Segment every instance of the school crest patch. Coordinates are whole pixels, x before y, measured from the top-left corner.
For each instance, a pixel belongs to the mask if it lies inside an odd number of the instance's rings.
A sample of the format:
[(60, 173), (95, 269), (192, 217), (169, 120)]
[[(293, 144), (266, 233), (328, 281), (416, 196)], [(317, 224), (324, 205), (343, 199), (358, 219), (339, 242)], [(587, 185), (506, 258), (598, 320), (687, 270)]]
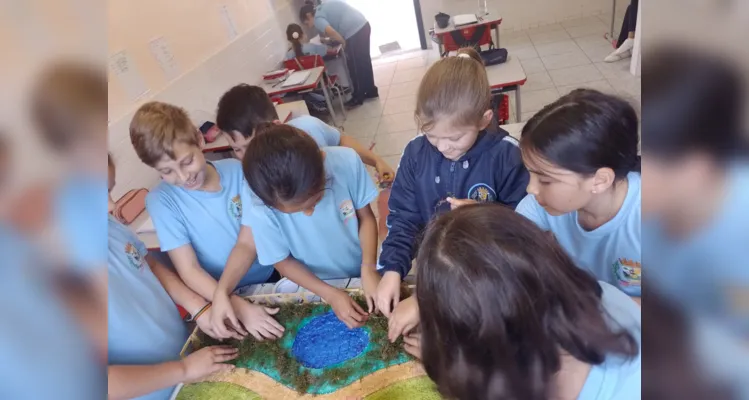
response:
[(497, 198), (496, 193), (489, 185), (482, 183), (474, 185), (469, 189), (467, 196), (468, 199), (471, 199), (480, 203), (495, 202)]
[(237, 220), (240, 220), (242, 216), (242, 202), (240, 196), (236, 195), (230, 199), (228, 205), (228, 209), (229, 215)]
[(347, 221), (350, 217), (354, 215), (355, 211), (352, 200), (345, 200), (339, 205), (339, 210), (341, 217), (344, 221)]
[(641, 285), (641, 263), (625, 258), (619, 258), (612, 265), (613, 272), (616, 277), (619, 284), (622, 288), (639, 288)]
[(133, 268), (139, 269), (143, 266), (144, 258), (137, 249), (132, 243), (127, 243), (125, 247), (125, 252), (130, 263)]

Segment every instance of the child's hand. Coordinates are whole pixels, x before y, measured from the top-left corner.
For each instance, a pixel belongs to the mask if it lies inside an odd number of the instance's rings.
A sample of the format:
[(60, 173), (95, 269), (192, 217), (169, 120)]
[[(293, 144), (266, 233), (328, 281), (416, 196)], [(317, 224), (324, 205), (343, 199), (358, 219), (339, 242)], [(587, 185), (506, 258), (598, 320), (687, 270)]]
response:
[(399, 273), (394, 271), (388, 271), (383, 276), (377, 288), (376, 296), (377, 307), (385, 316), (389, 318), (391, 314), (391, 310), (397, 306), (400, 299), (400, 289), (401, 277)]
[(410, 331), (418, 325), (419, 321), (419, 308), (415, 296), (411, 296), (404, 300), (394, 309), (388, 322), (388, 339), (393, 342), (401, 335), (408, 335)]
[(418, 359), (422, 359), (421, 346), (421, 333), (412, 333), (404, 337), (404, 350), (410, 354)]
[(237, 302), (237, 310), (239, 319), (246, 329), (256, 340), (261, 341), (265, 339), (273, 340), (282, 336), (284, 331), (284, 327), (276, 321), (272, 315), (276, 314), (280, 310), (277, 308), (271, 308), (253, 304), (240, 298), (241, 302)]
[[(236, 316), (235, 312), (231, 303), (230, 296), (218, 288), (213, 297), (212, 307), (207, 311), (212, 314), (204, 316), (198, 320), (198, 324), (204, 332), (215, 338), (220, 339), (234, 338), (240, 340), (245, 337), (248, 333), (242, 326)], [(201, 326), (200, 321), (202, 318), (207, 320), (213, 335)]]
[(361, 327), (367, 319), (367, 314), (361, 308), (346, 292), (336, 289), (325, 299), (331, 306), (336, 316), (350, 329)]
[(453, 210), (459, 207), (472, 204), (477, 204), (477, 201), (470, 199), (458, 199), (451, 197), (449, 197), (445, 199), (450, 204), (451, 210)]
[(187, 356), (181, 361), (185, 375), (185, 381), (188, 382), (194, 381), (217, 372), (229, 371), (233, 369), (233, 365), (223, 363), (235, 359), (238, 355), (238, 349), (228, 346), (210, 346), (201, 349)]
[(217, 339), (221, 340), (227, 338), (234, 338), (240, 340), (244, 337), (235, 332), (230, 330), (227, 336), (223, 336), (217, 332), (213, 324), (213, 308), (210, 308), (201, 315), (195, 322), (199, 329), (211, 337)]
[(376, 303), (376, 293), (378, 285), (381, 279), (380, 275), (377, 271), (375, 266), (367, 266), (363, 265), (361, 271), (361, 278), (362, 286), (368, 307), (368, 313), (372, 313), (377, 310)]
[(375, 167), (377, 172), (377, 176), (379, 183), (392, 182), (394, 178), (395, 172), (386, 162), (382, 161), (378, 161)]

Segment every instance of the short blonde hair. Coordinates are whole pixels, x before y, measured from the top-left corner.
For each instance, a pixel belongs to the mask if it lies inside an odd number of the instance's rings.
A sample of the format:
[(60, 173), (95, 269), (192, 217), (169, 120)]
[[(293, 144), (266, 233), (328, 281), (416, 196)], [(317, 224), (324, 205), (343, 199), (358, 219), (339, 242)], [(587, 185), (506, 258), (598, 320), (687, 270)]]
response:
[(99, 122), (105, 127), (108, 109), (108, 91), (106, 74), (103, 68), (90, 64), (74, 61), (62, 61), (52, 64), (39, 75), (31, 96), (31, 113), (41, 135), (54, 150), (64, 150), (77, 140), (86, 139), (87, 135), (100, 133), (104, 138), (107, 132), (89, 132), (93, 123)]
[(437, 118), (450, 118), (455, 125), (479, 125), (485, 112), (491, 108), (491, 92), (484, 65), (469, 55), (469, 57), (449, 57), (441, 59), (432, 65), (423, 77), (418, 89), (415, 115), (419, 129), (423, 132), (427, 132), (433, 128)]
[(175, 159), (173, 148), (174, 144), (178, 142), (196, 146), (200, 145), (200, 134), (184, 109), (170, 104), (159, 102), (150, 102), (142, 105), (134, 115), (129, 128), (131, 141), (138, 157), (146, 164), (152, 167), (166, 154), (171, 158)]

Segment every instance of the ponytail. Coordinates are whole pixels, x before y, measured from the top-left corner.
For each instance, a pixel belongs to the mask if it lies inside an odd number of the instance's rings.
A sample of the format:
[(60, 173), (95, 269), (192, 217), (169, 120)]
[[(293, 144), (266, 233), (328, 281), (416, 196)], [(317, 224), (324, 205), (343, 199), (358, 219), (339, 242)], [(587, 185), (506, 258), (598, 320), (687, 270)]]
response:
[(471, 47), (461, 47), (457, 52), (456, 56), (459, 57), (470, 58), (478, 62), (483, 65), (485, 65), (484, 64), (483, 60), (478, 52), (475, 48)]
[(301, 26), (297, 24), (292, 24), (287, 25), (286, 35), (288, 40), (291, 44), (296, 57), (298, 58), (304, 56), (301, 41), (304, 32)]

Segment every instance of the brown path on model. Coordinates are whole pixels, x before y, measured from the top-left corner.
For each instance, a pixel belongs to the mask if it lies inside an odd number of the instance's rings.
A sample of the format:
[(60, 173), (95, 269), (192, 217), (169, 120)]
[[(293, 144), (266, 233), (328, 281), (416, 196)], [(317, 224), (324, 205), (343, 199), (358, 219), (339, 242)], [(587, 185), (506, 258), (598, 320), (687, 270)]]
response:
[(400, 381), (425, 375), (422, 365), (414, 361), (411, 361), (382, 369), (370, 374), (355, 382), (332, 393), (320, 395), (301, 395), (264, 374), (255, 371), (242, 368), (237, 368), (232, 371), (214, 375), (205, 381), (226, 382), (236, 384), (244, 387), (254, 392), (265, 400), (282, 400), (303, 399), (326, 400), (341, 399), (347, 396), (356, 397), (364, 397)]

